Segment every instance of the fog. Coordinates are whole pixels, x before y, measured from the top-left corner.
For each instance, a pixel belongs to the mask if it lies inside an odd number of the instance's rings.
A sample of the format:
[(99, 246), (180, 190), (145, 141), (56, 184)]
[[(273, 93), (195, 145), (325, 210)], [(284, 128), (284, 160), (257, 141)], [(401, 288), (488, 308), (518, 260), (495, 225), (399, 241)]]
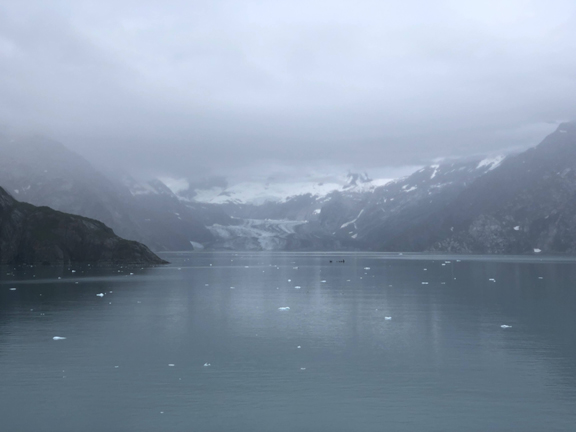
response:
[(4, 128), (51, 136), (96, 163), (137, 173), (191, 178), (209, 175), (251, 175), (263, 168), (296, 173), (312, 170), (350, 169), (393, 173), (440, 158), (509, 151), (535, 145), (560, 122), (576, 118), (576, 3), (566, 0), (530, 1), (370, 1), (277, 0), (273, 1), (19, 1), (3, 1), (0, 7), (0, 123)]

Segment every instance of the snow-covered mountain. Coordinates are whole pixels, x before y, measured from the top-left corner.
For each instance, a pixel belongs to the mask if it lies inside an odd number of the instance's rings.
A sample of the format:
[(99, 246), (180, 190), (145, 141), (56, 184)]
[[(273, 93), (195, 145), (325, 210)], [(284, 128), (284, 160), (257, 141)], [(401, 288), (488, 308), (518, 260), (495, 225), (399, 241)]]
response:
[(14, 142), (0, 138), (0, 184), (20, 200), (102, 220), (125, 237), (141, 241), (156, 250), (224, 249), (231, 250), (332, 250), (441, 251), (495, 253), (576, 252), (576, 124), (564, 123), (538, 146), (520, 154), (447, 160), (421, 168), (404, 178), (372, 180), (365, 174), (326, 177), (321, 180), (309, 177), (291, 181), (240, 182), (230, 185), (223, 180), (198, 184), (172, 180), (143, 182), (128, 176), (113, 178), (101, 174), (87, 162), (59, 144), (36, 138)]
[(183, 190), (181, 188), (181, 182), (172, 190), (183, 200), (189, 202), (216, 204), (261, 205), (268, 203), (282, 203), (301, 196), (308, 195), (319, 199), (337, 191), (343, 191), (353, 193), (362, 193), (369, 192), (391, 181), (393, 179), (370, 179), (367, 174), (348, 173), (344, 176), (328, 178), (326, 182), (308, 178), (304, 179), (291, 179), (283, 181), (267, 181), (263, 182), (251, 181), (238, 182), (232, 185), (204, 185), (199, 187), (191, 186)]

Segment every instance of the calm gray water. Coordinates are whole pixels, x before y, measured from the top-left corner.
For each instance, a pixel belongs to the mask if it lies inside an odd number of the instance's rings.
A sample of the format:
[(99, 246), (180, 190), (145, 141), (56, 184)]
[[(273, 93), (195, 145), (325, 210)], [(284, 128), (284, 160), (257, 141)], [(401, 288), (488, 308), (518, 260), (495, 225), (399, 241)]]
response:
[(165, 254), (172, 265), (153, 269), (29, 268), (14, 270), (2, 266), (0, 280), (0, 430), (8, 432), (127, 431), (293, 432), (434, 431), (574, 431), (576, 427), (576, 264), (575, 260), (366, 254), (232, 253)]

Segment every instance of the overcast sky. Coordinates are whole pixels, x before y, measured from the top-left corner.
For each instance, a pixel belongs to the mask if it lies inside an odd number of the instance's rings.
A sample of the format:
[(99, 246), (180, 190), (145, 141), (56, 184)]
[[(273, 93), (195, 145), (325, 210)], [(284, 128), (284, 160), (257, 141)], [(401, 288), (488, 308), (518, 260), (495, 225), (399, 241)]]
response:
[(535, 145), (561, 121), (576, 119), (576, 2), (572, 0), (468, 0), (439, 1), (427, 0), (295, 0), (109, 1), (3, 0), (0, 4), (0, 124), (41, 133), (57, 139), (97, 163), (113, 163), (135, 172), (180, 176), (252, 172), (262, 165), (298, 168), (317, 166), (372, 170), (426, 163), (435, 158), (500, 151)]

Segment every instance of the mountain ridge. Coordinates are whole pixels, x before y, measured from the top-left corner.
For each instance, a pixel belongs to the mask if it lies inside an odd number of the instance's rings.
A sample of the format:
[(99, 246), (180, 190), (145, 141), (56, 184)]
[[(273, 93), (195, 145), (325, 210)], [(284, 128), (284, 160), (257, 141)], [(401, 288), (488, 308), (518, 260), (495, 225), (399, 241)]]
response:
[(140, 243), (123, 239), (115, 235), (113, 231), (100, 221), (56, 211), (48, 207), (39, 207), (17, 201), (0, 186), (0, 264), (32, 264), (55, 265), (78, 263), (154, 265), (167, 263)]

